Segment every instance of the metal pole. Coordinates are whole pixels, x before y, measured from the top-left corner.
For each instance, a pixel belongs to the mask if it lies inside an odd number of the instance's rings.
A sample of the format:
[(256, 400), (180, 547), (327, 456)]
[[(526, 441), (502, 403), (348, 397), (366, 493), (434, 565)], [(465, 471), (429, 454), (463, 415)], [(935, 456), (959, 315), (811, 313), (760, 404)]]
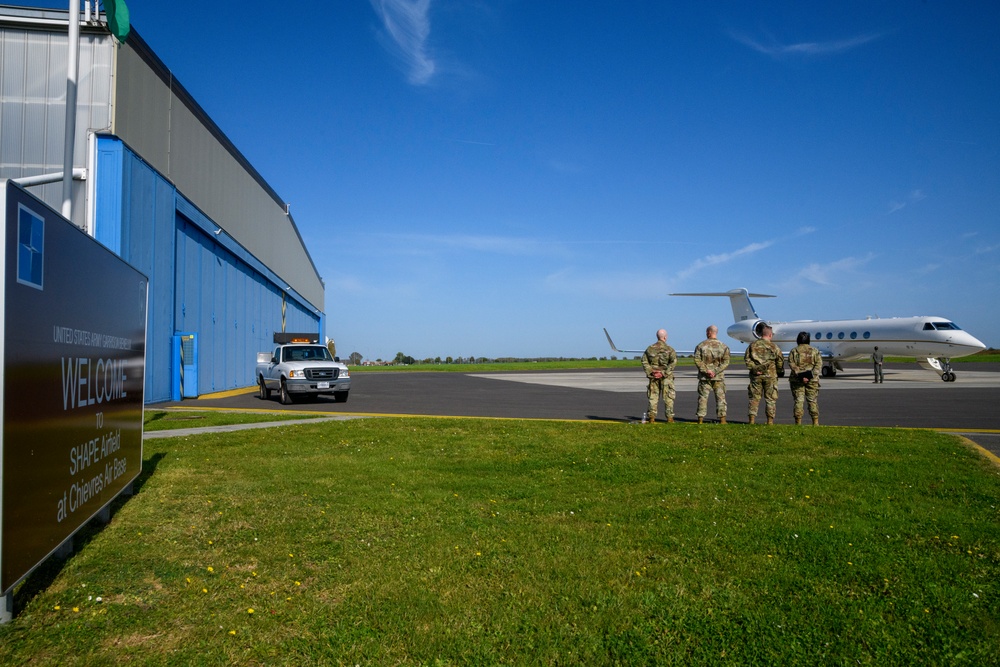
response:
[(79, 61), (79, 0), (69, 0), (68, 17), (68, 35), (67, 84), (65, 124), (62, 215), (72, 221), (72, 178), (74, 155), (76, 120), (76, 110)]

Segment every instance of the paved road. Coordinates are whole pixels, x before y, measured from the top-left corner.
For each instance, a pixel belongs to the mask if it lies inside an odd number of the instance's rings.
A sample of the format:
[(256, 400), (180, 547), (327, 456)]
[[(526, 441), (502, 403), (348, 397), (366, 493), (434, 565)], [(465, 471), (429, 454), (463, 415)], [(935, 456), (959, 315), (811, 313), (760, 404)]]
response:
[[(338, 404), (327, 398), (282, 407), (276, 400), (262, 401), (253, 394), (191, 400), (181, 403), (185, 408), (207, 407), (245, 409), (280, 409), (321, 411), (336, 414), (391, 414), (622, 421), (639, 421), (645, 408), (645, 380), (641, 369), (632, 370), (528, 372), (472, 374), (404, 371), (354, 374), (349, 402)], [(821, 422), (828, 425), (855, 425), (939, 428), (959, 431), (1000, 456), (1000, 364), (963, 363), (956, 366), (957, 382), (944, 384), (934, 374), (910, 365), (889, 365), (883, 385), (873, 385), (867, 365), (849, 366), (835, 378), (823, 379), (820, 396)], [(682, 367), (677, 374), (677, 421), (693, 421), (696, 404), (694, 367)], [(727, 371), (729, 422), (746, 421), (746, 371)], [(792, 423), (790, 395), (784, 382), (779, 396), (778, 423)]]

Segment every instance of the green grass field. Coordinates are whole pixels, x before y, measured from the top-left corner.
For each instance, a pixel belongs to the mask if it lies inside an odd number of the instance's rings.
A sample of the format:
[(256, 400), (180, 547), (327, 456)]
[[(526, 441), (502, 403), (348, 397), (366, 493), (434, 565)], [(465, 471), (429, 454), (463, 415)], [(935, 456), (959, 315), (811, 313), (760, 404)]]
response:
[(247, 665), (522, 664), (987, 665), (1000, 663), (1000, 468), (954, 437), (926, 431), (842, 428), (657, 425), (461, 419), (367, 419), (148, 441), (135, 496), (116, 507), (111, 523), (78, 536), (78, 552), (63, 564), (46, 564), (15, 591), (16, 618), (0, 630), (0, 665)]

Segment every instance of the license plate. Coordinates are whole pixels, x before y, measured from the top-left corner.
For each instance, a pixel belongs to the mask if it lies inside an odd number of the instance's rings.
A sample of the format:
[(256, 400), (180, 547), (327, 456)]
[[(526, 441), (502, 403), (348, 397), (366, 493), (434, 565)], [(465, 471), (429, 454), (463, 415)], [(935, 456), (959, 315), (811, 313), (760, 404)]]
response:
[(329, 382), (318, 382), (317, 384), (317, 388), (320, 389), (327, 389), (331, 386)]

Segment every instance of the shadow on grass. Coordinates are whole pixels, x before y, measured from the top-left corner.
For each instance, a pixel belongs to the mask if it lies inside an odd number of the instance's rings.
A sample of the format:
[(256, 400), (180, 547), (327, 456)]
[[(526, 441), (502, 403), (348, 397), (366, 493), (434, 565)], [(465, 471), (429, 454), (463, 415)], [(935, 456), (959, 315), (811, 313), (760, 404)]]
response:
[(141, 472), (133, 482), (131, 494), (121, 493), (108, 504), (108, 521), (102, 521), (100, 513), (85, 524), (71, 537), (73, 549), (69, 555), (63, 557), (57, 552), (44, 561), (22, 581), (13, 593), (13, 613), (15, 617), (40, 593), (44, 591), (53, 583), (68, 561), (79, 552), (107, 526), (118, 511), (133, 497), (138, 494), (143, 486), (153, 475), (160, 461), (165, 457), (165, 453), (158, 453), (143, 462)]

